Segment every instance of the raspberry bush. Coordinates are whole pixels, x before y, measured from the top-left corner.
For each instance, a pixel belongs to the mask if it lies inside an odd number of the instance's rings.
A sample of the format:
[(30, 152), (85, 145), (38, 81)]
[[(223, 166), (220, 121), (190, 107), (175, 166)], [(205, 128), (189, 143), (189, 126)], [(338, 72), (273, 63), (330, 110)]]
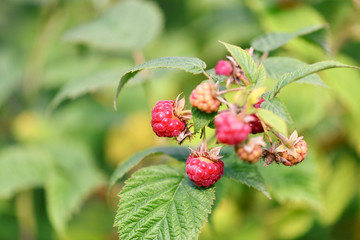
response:
[[(157, 136), (172, 138), (179, 144), (188, 145), (192, 139), (202, 140), (196, 150), (181, 146), (177, 147), (161, 147), (149, 149), (135, 155), (126, 162), (118, 167), (111, 180), (111, 186), (127, 172), (146, 157), (155, 154), (165, 154), (180, 161), (179, 167), (155, 166), (141, 169), (130, 178), (121, 192), (119, 207), (115, 220), (121, 239), (140, 238), (159, 238), (196, 239), (211, 209), (215, 195), (215, 185), (223, 176), (255, 188), (271, 199), (259, 167), (271, 165), (281, 165), (301, 168), (301, 163), (307, 159), (308, 146), (304, 136), (299, 136), (286, 107), (277, 96), (288, 85), (301, 80), (312, 74), (325, 69), (341, 67), (353, 67), (334, 61), (326, 61), (303, 66), (280, 76), (274, 87), (268, 88), (266, 73), (273, 71), (270, 64), (266, 69), (263, 63), (267, 58), (266, 52), (261, 55), (261, 47), (270, 47), (258, 39), (250, 49), (244, 49), (228, 43), (220, 42), (229, 52), (228, 60), (219, 60), (214, 69), (206, 70), (206, 63), (198, 58), (174, 57), (166, 57), (152, 60), (136, 66), (123, 75), (118, 86), (117, 97), (124, 85), (142, 70), (157, 68), (176, 68), (194, 74), (204, 74), (204, 80), (195, 86), (186, 103), (187, 96), (176, 96), (172, 99), (158, 101), (153, 108), (151, 126)], [(114, 105), (116, 109), (116, 99)]]

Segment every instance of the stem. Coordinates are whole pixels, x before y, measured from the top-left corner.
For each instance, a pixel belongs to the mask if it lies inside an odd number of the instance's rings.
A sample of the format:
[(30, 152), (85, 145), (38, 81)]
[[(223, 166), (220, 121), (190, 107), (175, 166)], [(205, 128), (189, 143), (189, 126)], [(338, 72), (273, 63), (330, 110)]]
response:
[(244, 87), (241, 87), (237, 88), (229, 89), (217, 92), (218, 95), (221, 95), (231, 92), (243, 90), (246, 88)]
[(214, 81), (212, 77), (208, 74), (207, 74), (205, 70), (202, 70), (203, 74), (208, 78), (209, 78), (210, 82), (214, 83)]
[(240, 80), (242, 80), (247, 87), (248, 85), (249, 87), (250, 83), (248, 79), (246, 79), (246, 76), (245, 78), (241, 72), (239, 76), (238, 76)]
[(232, 108), (232, 104), (228, 102), (223, 98), (219, 96), (217, 96), (216, 99), (220, 101), (222, 103), (226, 104), (228, 107), (229, 108), (231, 109)]
[(287, 138), (282, 135), (277, 133), (272, 129), (271, 128), (271, 132), (283, 142), (286, 146), (286, 147), (291, 148), (292, 148), (292, 146)]
[(265, 60), (268, 56), (269, 52), (267, 51), (265, 52), (264, 52), (260, 59), (261, 61), (261, 62)]
[(15, 204), (17, 219), (18, 217), (19, 231), (20, 235), (19, 238), (23, 240), (35, 240), (36, 238), (36, 223), (34, 211), (33, 206), (32, 192), (28, 190), (19, 193), (16, 198)]
[(206, 137), (206, 131), (204, 127), (203, 130), (203, 139), (200, 149), (200, 153), (204, 153), (208, 151)]
[(178, 114), (179, 115), (180, 115), (192, 113), (191, 110), (184, 110), (176, 113)]
[(271, 144), (272, 144), (272, 140), (271, 137), (268, 132), (268, 126), (267, 125), (263, 123), (264, 122), (260, 120), (260, 124), (261, 123), (264, 130), (265, 135), (266, 135), (270, 143)]

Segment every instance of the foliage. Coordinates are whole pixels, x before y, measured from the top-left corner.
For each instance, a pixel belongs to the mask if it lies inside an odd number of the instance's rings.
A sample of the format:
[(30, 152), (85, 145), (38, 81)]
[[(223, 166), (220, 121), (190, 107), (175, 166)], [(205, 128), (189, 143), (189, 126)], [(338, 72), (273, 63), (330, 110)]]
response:
[[(359, 53), (359, 6), (357, 1), (238, 1), (125, 1), (110, 1), (6, 0), (0, 2), (0, 212), (0, 239), (118, 239), (136, 238), (197, 239), (358, 239), (359, 190), (358, 185), (360, 146), (359, 132), (360, 110)], [(222, 179), (209, 189), (196, 187), (185, 174), (185, 162), (190, 152), (186, 145), (196, 148), (200, 143), (200, 136), (210, 136), (215, 132), (213, 120), (216, 114), (206, 114), (192, 107), (195, 136), (181, 146), (171, 146), (174, 142), (156, 138), (150, 127), (151, 108), (159, 99), (174, 99), (180, 91), (187, 98), (196, 85), (211, 78), (220, 82), (220, 91), (226, 90), (226, 77), (216, 75), (213, 68), (219, 59), (225, 59), (226, 55), (232, 56), (241, 67), (252, 84), (244, 92), (226, 93), (226, 99), (252, 102), (264, 93), (265, 102), (256, 110), (249, 105), (249, 113), (256, 113), (264, 123), (286, 136), (296, 128), (309, 144), (309, 156), (300, 164), (290, 168), (273, 164), (263, 168), (263, 162), (249, 164), (239, 160), (231, 147), (222, 150), (225, 171)], [(209, 145), (214, 146), (216, 142), (209, 138)]]

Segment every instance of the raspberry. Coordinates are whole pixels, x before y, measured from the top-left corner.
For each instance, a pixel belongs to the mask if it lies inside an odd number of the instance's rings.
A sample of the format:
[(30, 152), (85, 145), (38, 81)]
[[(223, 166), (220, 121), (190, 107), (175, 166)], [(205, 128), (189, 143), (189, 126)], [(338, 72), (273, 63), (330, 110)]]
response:
[(251, 114), (251, 115), (253, 118), (254, 119), (248, 122), (248, 123), (251, 128), (251, 132), (252, 134), (256, 134), (259, 133), (264, 132), (263, 126), (262, 125), (259, 119), (255, 114)]
[(230, 145), (236, 145), (240, 143), (246, 139), (251, 131), (251, 127), (247, 124), (243, 122), (238, 120), (236, 116), (228, 112), (218, 114), (214, 121), (215, 123), (216, 129), (216, 133), (218, 142), (223, 143)]
[(229, 61), (223, 60), (219, 60), (216, 66), (215, 67), (215, 73), (219, 75), (223, 75), (230, 76), (232, 73), (232, 67)]
[(151, 125), (153, 129), (157, 136), (162, 137), (169, 137), (169, 138), (178, 136), (184, 129), (186, 125), (184, 121), (180, 120), (174, 113), (174, 108), (175, 104), (174, 101), (167, 101), (159, 100), (156, 104), (152, 110), (152, 114)]
[[(304, 140), (300, 139), (294, 146), (295, 152), (295, 154), (292, 154), (288, 151), (279, 152), (279, 156), (287, 160), (288, 161), (283, 161), (282, 163), (287, 166), (292, 166), (297, 164), (303, 161), (305, 158), (307, 154), (307, 144)], [(283, 145), (281, 143), (281, 145), (279, 147)]]
[(203, 157), (197, 157), (191, 154), (190, 154), (187, 160), (186, 165), (186, 171), (191, 181), (192, 181), (198, 186), (209, 187), (215, 183), (220, 180), (224, 172), (223, 168), (224, 164), (222, 160), (213, 161), (207, 158)]
[(265, 101), (264, 97), (263, 99), (262, 97), (259, 101), (259, 103), (258, 101), (255, 105), (254, 103), (254, 108), (258, 108), (256, 109), (261, 108), (261, 103)]
[(216, 99), (213, 95), (213, 92), (217, 90), (216, 89), (214, 85), (208, 82), (199, 85), (193, 90), (190, 96), (190, 101), (191, 105), (206, 113), (210, 113), (218, 111), (220, 103), (220, 101)]
[(262, 154), (262, 149), (260, 145), (255, 145), (251, 151), (247, 151), (245, 147), (243, 146), (237, 146), (235, 147), (235, 151), (240, 159), (246, 162), (253, 163), (257, 163), (255, 162), (259, 161), (260, 157)]
[[(256, 134), (259, 133), (264, 132), (263, 126), (262, 125), (259, 119), (255, 114), (251, 114), (251, 115), (253, 118), (253, 120), (249, 122), (249, 124), (252, 130), (252, 134)], [(254, 108), (259, 108), (261, 107), (261, 103), (265, 101), (264, 97), (263, 99), (262, 97), (255, 105), (254, 103)]]

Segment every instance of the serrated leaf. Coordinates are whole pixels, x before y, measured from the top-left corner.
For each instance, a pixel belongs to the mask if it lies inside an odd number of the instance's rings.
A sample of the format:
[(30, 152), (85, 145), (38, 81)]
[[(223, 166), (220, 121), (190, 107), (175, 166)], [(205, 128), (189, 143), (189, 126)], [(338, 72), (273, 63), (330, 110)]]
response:
[(286, 136), (288, 135), (287, 125), (284, 119), (272, 112), (268, 110), (264, 109), (256, 109), (257, 112), (261, 119), (268, 125), (281, 133)]
[(272, 97), (274, 97), (279, 93), (282, 88), (286, 86), (286, 85), (296, 81), (309, 75), (323, 70), (334, 68), (353, 68), (360, 69), (359, 67), (352, 66), (340, 63), (341, 62), (331, 61), (322, 61), (324, 62), (320, 62), (305, 66), (295, 71), (288, 73), (284, 74), (279, 80), (275, 86), (272, 95)]
[(176, 168), (165, 166), (151, 166), (153, 167), (144, 168), (135, 173), (127, 182), (119, 196), (121, 198), (115, 220), (114, 226), (118, 226), (119, 239), (125, 240), (130, 239), (196, 239), (210, 212), (215, 194), (215, 187), (207, 188), (209, 189), (196, 187), (189, 179), (184, 171)]
[(49, 148), (52, 154), (55, 165), (55, 170), (48, 179), (45, 186), (47, 210), (50, 221), (52, 225), (59, 235), (63, 235), (65, 231), (66, 225), (72, 215), (82, 204), (88, 195), (98, 187), (99, 187), (103, 180), (103, 177), (97, 169), (94, 163), (94, 161), (88, 150), (81, 145), (74, 143), (67, 143), (57, 142), (59, 143), (50, 144)]
[(124, 1), (115, 5), (110, 8), (97, 19), (74, 28), (66, 32), (62, 38), (66, 41), (76, 43), (83, 43), (106, 50), (134, 50), (141, 49), (154, 39), (161, 32), (163, 23), (163, 16), (161, 11), (158, 6), (153, 3), (144, 1)]
[(257, 78), (255, 82), (256, 82), (256, 87), (260, 87), (264, 82), (266, 78), (266, 73), (265, 68), (262, 63), (258, 68), (256, 74)]
[(191, 111), (192, 111), (193, 120), (194, 124), (194, 130), (195, 134), (197, 132), (208, 125), (213, 120), (217, 113), (218, 112), (211, 113), (209, 114), (201, 111), (195, 107), (192, 107)]
[(116, 169), (112, 175), (109, 182), (109, 189), (111, 189), (114, 184), (120, 179), (129, 171), (142, 161), (144, 159), (147, 157), (154, 155), (165, 154), (170, 156), (181, 161), (186, 161), (190, 153), (189, 149), (185, 147), (176, 147), (173, 146), (169, 147), (156, 147), (145, 150), (141, 152), (137, 153), (129, 158), (124, 162), (116, 168)]
[(18, 146), (14, 147), (9, 147), (3, 148), (0, 152), (0, 198), (7, 198), (13, 196), (16, 192), (35, 187), (43, 186), (48, 176), (52, 169), (51, 157), (40, 148), (34, 147), (25, 147)]
[(251, 42), (251, 46), (256, 50), (264, 52), (268, 52), (276, 49), (284, 45), (293, 39), (297, 37), (302, 37), (307, 40), (318, 45), (323, 48), (327, 51), (329, 51), (329, 45), (327, 39), (327, 26), (323, 25), (314, 25), (316, 26), (311, 26), (303, 28), (293, 33), (272, 33), (266, 34), (256, 38)]
[(302, 163), (292, 167), (283, 166), (283, 165), (272, 164), (268, 166), (260, 168), (260, 171), (269, 187), (270, 192), (273, 197), (279, 201), (284, 203), (288, 201), (299, 202), (307, 202), (316, 207), (320, 207), (320, 196), (319, 181), (316, 172), (316, 166), (309, 153)]
[(51, 102), (49, 106), (50, 111), (57, 107), (60, 103), (67, 99), (74, 99), (80, 96), (88, 93), (92, 93), (102, 88), (116, 86), (117, 81), (119, 76), (123, 74), (129, 67), (118, 67), (100, 71), (101, 72), (93, 73), (85, 77), (73, 80), (64, 85), (59, 91)]
[(256, 64), (248, 52), (237, 46), (223, 42), (220, 41), (225, 47), (242, 69), (249, 80), (255, 84), (258, 79), (257, 66)]
[(266, 187), (265, 182), (259, 170), (257, 165), (251, 164), (241, 161), (235, 153), (232, 148), (225, 150), (227, 153), (223, 159), (224, 163), (224, 175), (238, 182), (245, 184), (250, 187), (252, 187), (264, 194), (267, 198), (272, 199)]
[(256, 50), (264, 52), (268, 52), (278, 48), (284, 45), (294, 38), (296, 37), (296, 35), (291, 33), (270, 33), (258, 37), (256, 38), (251, 42), (251, 46)]
[(206, 63), (201, 60), (197, 58), (181, 57), (163, 57), (158, 59), (154, 59), (134, 67), (121, 76), (120, 81), (118, 85), (116, 95), (114, 101), (114, 107), (116, 110), (116, 101), (119, 94), (122, 89), (126, 83), (136, 75), (139, 71), (147, 69), (166, 68), (172, 68), (182, 70), (194, 74), (199, 74), (203, 72), (206, 67)]
[(291, 124), (293, 121), (285, 105), (277, 98), (275, 98), (265, 101), (261, 104), (261, 108), (268, 110), (279, 116), (286, 121)]
[[(266, 69), (266, 71), (269, 77), (275, 79), (280, 79), (282, 75), (286, 74), (287, 73), (295, 71), (300, 68), (308, 65), (306, 63), (294, 58), (286, 57), (271, 57), (264, 60), (263, 63)], [(307, 76), (298, 80), (297, 79), (297, 83), (304, 83), (316, 85), (324, 87), (329, 87), (323, 81), (317, 74), (311, 74)]]

